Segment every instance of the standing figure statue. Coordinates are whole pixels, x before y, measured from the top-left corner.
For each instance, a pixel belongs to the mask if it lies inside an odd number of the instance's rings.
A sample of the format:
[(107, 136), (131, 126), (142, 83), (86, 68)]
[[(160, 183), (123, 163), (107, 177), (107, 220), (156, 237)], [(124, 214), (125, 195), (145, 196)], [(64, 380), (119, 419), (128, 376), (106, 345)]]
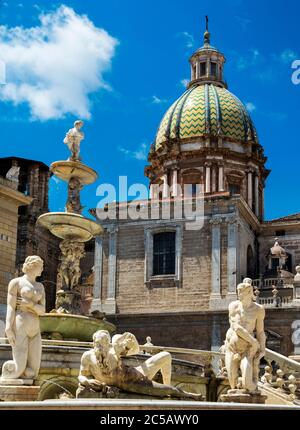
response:
[(10, 360), (4, 363), (2, 369), (1, 382), (19, 379), (32, 380), (37, 378), (40, 368), (42, 347), (39, 316), (45, 313), (45, 294), (43, 285), (35, 279), (42, 274), (43, 268), (43, 260), (38, 256), (28, 256), (23, 265), (23, 276), (14, 279), (9, 283), (8, 290), (7, 305), (6, 328), (6, 333), (8, 340), (12, 347), (13, 360)]
[[(134, 366), (125, 364), (122, 358), (138, 354), (140, 350), (139, 345), (134, 335), (130, 333), (118, 334), (111, 339), (109, 332), (105, 330), (100, 330), (93, 334), (93, 349), (85, 352), (82, 357), (79, 378), (79, 387), (77, 391), (77, 397), (83, 397), (87, 394), (93, 394), (105, 397), (116, 397), (120, 391), (156, 397), (173, 397), (183, 399), (202, 400), (202, 395), (186, 392), (179, 388), (171, 386), (171, 355), (167, 352), (161, 352), (149, 358), (140, 365), (135, 367)], [(160, 370), (162, 377), (163, 383), (154, 382), (153, 379)]]
[(68, 131), (65, 137), (63, 142), (66, 144), (71, 152), (71, 156), (68, 161), (79, 161), (81, 160), (79, 155), (80, 153), (80, 144), (83, 139), (84, 139), (84, 132), (80, 131), (84, 123), (80, 120), (78, 120), (74, 122), (74, 127)]
[[(264, 323), (265, 311), (263, 307), (253, 301), (253, 289), (250, 279), (245, 279), (243, 283), (239, 284), (237, 287), (238, 300), (229, 304), (229, 317), (230, 327), (227, 332), (225, 343), (225, 364), (231, 389), (243, 389), (250, 393), (256, 393), (259, 374), (259, 367), (260, 359), (265, 355), (265, 345), (266, 339), (264, 331)], [(241, 378), (238, 377), (241, 372)]]

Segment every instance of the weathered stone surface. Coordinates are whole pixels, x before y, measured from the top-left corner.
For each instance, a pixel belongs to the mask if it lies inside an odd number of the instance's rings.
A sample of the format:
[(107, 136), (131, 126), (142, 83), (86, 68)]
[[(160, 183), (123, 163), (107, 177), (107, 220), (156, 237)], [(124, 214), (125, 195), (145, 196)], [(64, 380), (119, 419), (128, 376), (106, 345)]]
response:
[(38, 386), (32, 386), (14, 385), (16, 386), (10, 385), (4, 385), (0, 384), (0, 400), (7, 402), (15, 401), (17, 402), (32, 401), (36, 401), (38, 397), (40, 387)]

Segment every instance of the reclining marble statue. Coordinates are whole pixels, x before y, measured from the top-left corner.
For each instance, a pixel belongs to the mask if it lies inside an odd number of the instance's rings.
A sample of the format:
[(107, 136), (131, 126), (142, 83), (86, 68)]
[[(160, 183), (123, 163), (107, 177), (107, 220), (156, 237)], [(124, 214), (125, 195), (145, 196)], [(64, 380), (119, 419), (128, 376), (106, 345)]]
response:
[(28, 256), (23, 265), (23, 276), (11, 280), (8, 287), (6, 325), (6, 334), (12, 349), (13, 360), (6, 361), (3, 365), (0, 381), (1, 384), (19, 384), (30, 385), (38, 376), (41, 360), (42, 343), (41, 339), (39, 315), (45, 313), (45, 294), (43, 285), (35, 279), (42, 274), (43, 268), (43, 260), (38, 256)]
[(266, 339), (264, 331), (264, 324), (265, 312), (264, 307), (253, 301), (253, 289), (250, 278), (246, 278), (243, 283), (238, 285), (237, 290), (238, 300), (229, 304), (229, 319), (230, 327), (227, 332), (224, 348), (225, 352), (225, 365), (231, 390), (241, 390), (248, 394), (257, 393), (257, 386), (259, 375), (259, 367), (260, 359), (264, 356)]
[[(98, 330), (93, 337), (93, 349), (85, 352), (82, 357), (79, 376), (79, 387), (76, 394), (77, 398), (88, 396), (101, 397), (117, 397), (120, 391), (124, 392), (163, 398), (168, 397), (183, 399), (198, 400), (202, 400), (202, 395), (186, 392), (171, 385), (171, 355), (167, 352), (160, 352), (149, 358), (136, 367), (126, 364), (122, 358), (138, 354), (140, 350), (137, 340), (133, 334), (127, 332), (121, 335), (117, 334), (111, 339), (109, 332), (105, 330)], [(162, 377), (163, 383), (154, 382), (153, 379), (160, 370)]]

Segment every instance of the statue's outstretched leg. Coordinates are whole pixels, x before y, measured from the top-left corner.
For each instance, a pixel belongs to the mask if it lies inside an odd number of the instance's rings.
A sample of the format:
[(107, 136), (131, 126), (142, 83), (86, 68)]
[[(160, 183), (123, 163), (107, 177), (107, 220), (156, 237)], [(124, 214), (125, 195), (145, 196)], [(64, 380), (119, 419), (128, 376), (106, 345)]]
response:
[(148, 379), (152, 380), (159, 370), (162, 375), (163, 382), (166, 386), (171, 384), (171, 368), (172, 358), (170, 353), (166, 352), (161, 352), (146, 360), (142, 365), (136, 369), (142, 372)]

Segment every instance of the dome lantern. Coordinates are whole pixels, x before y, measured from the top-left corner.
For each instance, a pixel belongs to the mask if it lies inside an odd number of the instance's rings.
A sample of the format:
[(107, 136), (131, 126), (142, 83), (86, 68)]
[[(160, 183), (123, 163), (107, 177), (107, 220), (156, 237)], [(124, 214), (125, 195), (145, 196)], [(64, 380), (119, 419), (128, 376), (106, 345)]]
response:
[(195, 84), (202, 84), (213, 83), (218, 86), (227, 88), (227, 86), (223, 79), (223, 67), (226, 60), (223, 54), (215, 48), (210, 44), (210, 34), (208, 30), (208, 18), (206, 15), (206, 30), (204, 34), (204, 45), (200, 48), (192, 55), (190, 59), (191, 71), (191, 80), (188, 86), (189, 87)]

